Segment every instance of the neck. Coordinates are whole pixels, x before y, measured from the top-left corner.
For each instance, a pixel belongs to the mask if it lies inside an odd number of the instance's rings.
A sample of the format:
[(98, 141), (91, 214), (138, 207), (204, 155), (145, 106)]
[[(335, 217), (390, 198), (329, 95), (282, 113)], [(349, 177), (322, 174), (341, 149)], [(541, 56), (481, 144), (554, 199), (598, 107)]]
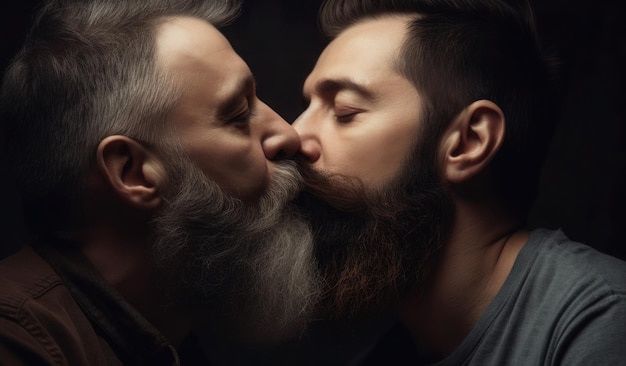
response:
[(443, 252), (428, 284), (427, 290), (406, 299), (400, 309), (401, 318), (416, 342), (418, 350), (441, 357), (451, 354), (462, 342), (472, 329), (497, 294), (509, 274), (519, 252), (528, 239), (528, 233), (520, 229), (520, 223), (500, 210), (494, 205), (480, 204), (457, 201), (454, 219), (450, 236), (442, 248)]
[(179, 308), (179, 306), (165, 290), (159, 287), (149, 251), (150, 244), (146, 238), (150, 237), (149, 233), (143, 232), (130, 235), (127, 229), (120, 230), (102, 225), (95, 229), (86, 231), (81, 234), (80, 242), (84, 244), (81, 249), (84, 254), (105, 280), (132, 306), (149, 322), (163, 334), (174, 347), (178, 347), (191, 328), (192, 320), (189, 312)]

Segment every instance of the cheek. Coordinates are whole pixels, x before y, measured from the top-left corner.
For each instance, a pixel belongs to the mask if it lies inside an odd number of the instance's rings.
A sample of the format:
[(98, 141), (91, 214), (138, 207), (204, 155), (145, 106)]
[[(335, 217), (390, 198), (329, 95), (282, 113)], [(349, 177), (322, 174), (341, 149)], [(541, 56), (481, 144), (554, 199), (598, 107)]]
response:
[(350, 136), (346, 136), (339, 142), (328, 148), (328, 166), (329, 170), (348, 175), (358, 177), (368, 183), (379, 184), (388, 181), (398, 174), (406, 159), (407, 155), (412, 149), (415, 132), (413, 126), (391, 126), (385, 129), (374, 129)]
[(227, 143), (216, 142), (207, 144), (211, 148), (195, 149), (190, 152), (192, 158), (209, 179), (213, 180), (226, 192), (234, 196), (245, 200), (252, 199), (264, 192), (269, 180), (269, 174), (268, 163), (260, 146), (245, 141), (231, 141)]

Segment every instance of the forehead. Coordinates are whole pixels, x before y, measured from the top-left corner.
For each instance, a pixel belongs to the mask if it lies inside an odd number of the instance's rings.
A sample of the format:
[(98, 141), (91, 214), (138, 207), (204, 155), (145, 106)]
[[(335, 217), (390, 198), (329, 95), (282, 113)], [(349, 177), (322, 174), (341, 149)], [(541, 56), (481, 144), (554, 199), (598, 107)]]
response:
[(158, 62), (169, 74), (185, 83), (187, 87), (200, 84), (207, 88), (213, 86), (213, 90), (204, 90), (208, 92), (215, 92), (218, 99), (220, 91), (227, 91), (247, 82), (251, 77), (250, 71), (246, 64), (235, 52), (228, 41), (218, 29), (202, 19), (187, 17), (173, 17), (168, 19), (158, 28), (156, 43)]
[(171, 17), (165, 19), (158, 29), (156, 39), (157, 56), (160, 62), (168, 66), (192, 65), (203, 61), (204, 56), (212, 56), (223, 52), (232, 50), (231, 46), (224, 36), (214, 27), (209, 23), (197, 18), (187, 17)]
[(322, 80), (349, 79), (366, 86), (379, 78), (383, 78), (393, 74), (398, 77), (394, 64), (399, 56), (403, 42), (406, 36), (408, 23), (413, 17), (406, 15), (390, 15), (383, 17), (363, 20), (349, 27), (339, 34), (324, 50), (318, 59), (315, 67), (305, 82), (305, 93), (310, 92), (317, 82)]

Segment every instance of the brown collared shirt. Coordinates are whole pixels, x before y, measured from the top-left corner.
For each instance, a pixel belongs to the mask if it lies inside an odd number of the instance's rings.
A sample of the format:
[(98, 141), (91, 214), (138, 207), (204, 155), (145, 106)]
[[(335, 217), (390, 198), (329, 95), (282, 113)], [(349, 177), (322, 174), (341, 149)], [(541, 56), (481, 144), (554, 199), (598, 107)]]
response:
[[(25, 248), (0, 262), (0, 363), (10, 365), (180, 365), (177, 353), (170, 343), (111, 287), (101, 277), (83, 256), (69, 245), (57, 241), (51, 245), (39, 245)], [(208, 364), (202, 361), (197, 364)]]

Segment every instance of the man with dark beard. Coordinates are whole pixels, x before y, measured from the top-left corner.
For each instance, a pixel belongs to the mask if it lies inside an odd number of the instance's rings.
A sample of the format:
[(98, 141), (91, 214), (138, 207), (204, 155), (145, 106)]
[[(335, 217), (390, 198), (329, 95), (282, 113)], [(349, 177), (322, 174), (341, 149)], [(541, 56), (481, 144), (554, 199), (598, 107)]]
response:
[(523, 225), (536, 190), (539, 172), (556, 118), (557, 103), (552, 67), (540, 48), (529, 4), (489, 0), (328, 0), (322, 6), (320, 23), (332, 39), (321, 55), (302, 88), (309, 105), (293, 125), (301, 136), (301, 152), (307, 162), (302, 169), (309, 189), (299, 199), (313, 226), (320, 269), (326, 281), (323, 309), (330, 318), (353, 319), (392, 310), (399, 320), (375, 346), (363, 352), (357, 362), (368, 365), (513, 365), (610, 365), (623, 363), (626, 358), (626, 263), (569, 240), (561, 231), (526, 230)]
[(191, 328), (200, 324), (216, 337), (225, 337), (238, 342), (273, 342), (298, 333), (306, 323), (318, 292), (309, 229), (287, 205), (298, 192), (302, 180), (293, 162), (282, 160), (296, 154), (301, 142), (292, 127), (256, 97), (253, 75), (216, 27), (231, 21), (241, 6), (235, 1), (92, 0), (84, 1), (60, 0), (44, 4), (25, 44), (4, 76), (1, 98), (2, 116), (9, 156), (22, 198), (26, 219), (36, 237), (32, 244), (0, 262), (0, 363), (14, 365), (156, 365), (205, 364), (188, 341)]

